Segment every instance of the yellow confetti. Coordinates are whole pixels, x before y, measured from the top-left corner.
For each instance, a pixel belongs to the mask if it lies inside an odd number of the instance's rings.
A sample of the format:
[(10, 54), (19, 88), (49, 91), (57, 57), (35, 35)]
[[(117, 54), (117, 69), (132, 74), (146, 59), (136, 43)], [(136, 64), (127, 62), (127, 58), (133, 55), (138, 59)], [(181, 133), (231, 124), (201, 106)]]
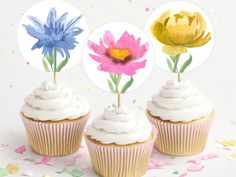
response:
[(230, 155), (228, 156), (235, 159), (236, 159), (236, 154), (232, 154)]
[(7, 170), (9, 174), (18, 174), (20, 171), (20, 169), (18, 165), (12, 164), (8, 164), (6, 167)]
[(87, 91), (91, 92), (93, 90), (92, 86), (88, 86), (87, 89)]
[(236, 146), (236, 140), (222, 140), (224, 141), (219, 141), (220, 145), (221, 144), (225, 147), (231, 147)]
[(46, 174), (42, 177), (52, 177), (50, 175)]

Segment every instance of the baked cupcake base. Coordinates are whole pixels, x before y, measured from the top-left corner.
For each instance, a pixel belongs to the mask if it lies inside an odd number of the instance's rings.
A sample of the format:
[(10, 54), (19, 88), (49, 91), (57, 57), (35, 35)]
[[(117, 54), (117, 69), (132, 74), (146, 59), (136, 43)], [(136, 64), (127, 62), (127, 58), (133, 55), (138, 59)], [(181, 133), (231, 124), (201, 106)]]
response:
[(23, 121), (26, 131), (30, 146), (35, 153), (46, 156), (63, 156), (70, 155), (74, 153), (79, 149), (81, 142), (84, 129), (90, 113), (82, 117), (76, 119), (70, 120), (69, 119), (58, 121), (43, 121), (33, 120), (32, 118), (26, 117), (23, 113), (19, 113)]
[(176, 156), (186, 156), (193, 155), (201, 153), (204, 149), (207, 141), (208, 135), (214, 116), (214, 112), (213, 112), (207, 117), (196, 120), (194, 120), (190, 122), (174, 122), (162, 120), (160, 117), (156, 117), (152, 115), (149, 111), (147, 111), (147, 115), (150, 121), (157, 129), (158, 133), (158, 137), (156, 140), (155, 145), (157, 149), (161, 152), (165, 154)]
[(150, 159), (153, 147), (157, 134), (155, 127), (153, 127), (153, 132), (149, 139), (142, 143), (136, 143), (128, 145), (122, 145), (110, 144), (106, 145), (94, 140), (89, 136), (85, 135), (85, 138), (94, 170), (99, 176), (104, 177), (139, 177), (143, 176), (146, 172), (148, 168), (148, 164)]

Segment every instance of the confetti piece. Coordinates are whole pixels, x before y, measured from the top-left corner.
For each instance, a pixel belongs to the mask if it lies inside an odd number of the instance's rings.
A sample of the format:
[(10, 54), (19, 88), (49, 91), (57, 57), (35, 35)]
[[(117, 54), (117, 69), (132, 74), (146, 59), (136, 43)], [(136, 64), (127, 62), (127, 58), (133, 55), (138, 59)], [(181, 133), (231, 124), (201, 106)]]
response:
[(171, 174), (179, 174), (179, 172), (180, 171), (176, 170)]
[(236, 154), (231, 154), (226, 158), (229, 160), (236, 160)]
[(8, 173), (7, 169), (3, 168), (0, 168), (0, 177), (3, 177), (8, 175)]
[(163, 169), (163, 164), (159, 161), (151, 161), (149, 164), (149, 169)]
[(136, 103), (136, 99), (135, 98), (132, 102), (134, 105)]
[(65, 172), (67, 172), (67, 168), (64, 168), (60, 171), (55, 173), (61, 174)]
[(195, 158), (197, 159), (192, 159), (187, 161), (187, 163), (192, 163), (196, 165), (202, 164), (202, 160), (199, 158)]
[(9, 174), (18, 174), (20, 171), (20, 169), (18, 165), (12, 164), (8, 164), (6, 167), (7, 170)]
[(187, 169), (187, 171), (196, 172), (198, 172), (202, 170), (205, 166), (203, 165), (201, 166), (189, 166)]
[(51, 157), (45, 156), (43, 156), (41, 160), (38, 162), (33, 163), (36, 165), (41, 164), (51, 164), (49, 162), (51, 159)]
[(112, 107), (115, 108), (116, 108), (116, 104), (114, 103), (112, 103)]
[(34, 174), (32, 171), (28, 170), (21, 174), (21, 176), (23, 176), (32, 177)]
[(9, 145), (1, 144), (0, 147), (0, 151), (4, 151), (8, 146)]
[(175, 164), (171, 161), (169, 160), (167, 161), (165, 161), (164, 164), (165, 165), (171, 166)]
[(186, 172), (182, 174), (178, 177), (184, 177), (188, 175), (188, 173)]
[(52, 177), (48, 174), (44, 174), (46, 175), (43, 175), (43, 177)]
[(23, 154), (26, 150), (25, 145), (20, 145), (22, 146), (17, 147), (15, 150), (16, 153)]
[(221, 141), (219, 141), (217, 142), (221, 144), (225, 147), (232, 147), (236, 146), (236, 140), (225, 140)]
[(65, 166), (74, 166), (76, 162), (76, 158), (70, 158), (65, 162)]
[(216, 154), (210, 153), (212, 154), (208, 154), (206, 155), (201, 157), (201, 160), (206, 160), (213, 159), (218, 157), (220, 157)]
[(88, 92), (91, 92), (93, 90), (92, 86), (88, 86), (87, 89)]
[(150, 10), (149, 7), (146, 7), (145, 10), (147, 12), (151, 11)]
[(84, 175), (82, 172), (76, 169), (75, 169), (70, 172), (66, 172), (69, 174), (73, 177), (80, 177)]
[(36, 162), (36, 159), (32, 158), (27, 158), (23, 160), (26, 160), (24, 161), (32, 162)]

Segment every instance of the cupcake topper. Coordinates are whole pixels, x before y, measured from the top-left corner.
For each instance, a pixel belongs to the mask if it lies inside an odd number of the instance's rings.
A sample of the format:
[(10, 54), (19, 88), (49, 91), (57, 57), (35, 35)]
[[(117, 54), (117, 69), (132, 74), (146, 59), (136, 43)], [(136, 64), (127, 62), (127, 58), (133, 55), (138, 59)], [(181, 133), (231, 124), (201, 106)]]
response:
[[(157, 9), (158, 13), (161, 12), (161, 14), (153, 13), (147, 22), (145, 29), (153, 39), (154, 45), (156, 45), (157, 41), (162, 45), (162, 51), (169, 56), (166, 59), (166, 63), (170, 71), (178, 74), (178, 81), (181, 81), (180, 74), (183, 73), (188, 68), (193, 61), (193, 56), (190, 50), (194, 50), (194, 48), (200, 48), (200, 47), (208, 44), (212, 38), (212, 25), (208, 31), (207, 24), (202, 12), (201, 13), (197, 11), (197, 7), (191, 4), (184, 2), (179, 1), (177, 2), (172, 2), (164, 5)], [(202, 50), (204, 56), (203, 57), (205, 60), (208, 56), (212, 48), (212, 42), (207, 47), (211, 48), (210, 50)], [(185, 56), (181, 57), (183, 54), (187, 54), (188, 57)], [(198, 60), (198, 58), (194, 56), (194, 60)], [(195, 55), (201, 55), (200, 53)]]
[[(56, 83), (56, 73), (61, 71), (68, 63), (71, 59), (71, 53), (79, 43), (78, 40), (78, 36), (84, 33), (84, 27), (86, 31), (87, 25), (83, 22), (79, 23), (82, 17), (80, 13), (77, 11), (70, 5), (62, 1), (43, 1), (32, 8), (22, 20), (19, 27), (18, 36), (18, 41), (20, 45), (20, 48), (24, 56), (29, 57), (25, 55), (26, 50), (23, 46), (26, 42), (27, 51), (34, 51), (38, 50), (42, 53), (40, 57), (32, 58), (32, 61), (37, 59), (41, 61), (40, 68), (43, 68), (47, 72), (53, 72), (54, 78), (54, 83)], [(30, 42), (31, 48), (28, 42), (22, 39), (26, 34), (34, 41)], [(43, 8), (48, 10), (45, 18), (42, 17), (42, 12), (37, 9)], [(34, 16), (30, 14), (35, 8), (37, 10)], [(73, 14), (76, 16), (70, 16), (70, 12), (67, 10), (73, 10)], [(78, 61), (80, 56), (76, 56)]]
[[(121, 104), (120, 101), (120, 95), (125, 93), (131, 87), (136, 79), (136, 74), (139, 75), (139, 71), (143, 70), (142, 73), (146, 72), (143, 79), (142, 76), (137, 79), (139, 85), (145, 80), (147, 76), (150, 72), (153, 61), (149, 51), (151, 47), (150, 47), (147, 39), (145, 35), (136, 27), (130, 24), (119, 22), (115, 22), (103, 26), (96, 30), (89, 38), (85, 51), (84, 58), (84, 62), (85, 68), (90, 78), (95, 81), (96, 80), (95, 84), (104, 89), (104, 80), (102, 84), (97, 79), (99, 76), (90, 68), (94, 66), (98, 69), (95, 70), (101, 71), (107, 75), (101, 77), (106, 79), (106, 88), (109, 88), (110, 92), (117, 94), (117, 104), (119, 108)], [(95, 65), (93, 64), (95, 61)], [(94, 62), (91, 64), (89, 63)]]

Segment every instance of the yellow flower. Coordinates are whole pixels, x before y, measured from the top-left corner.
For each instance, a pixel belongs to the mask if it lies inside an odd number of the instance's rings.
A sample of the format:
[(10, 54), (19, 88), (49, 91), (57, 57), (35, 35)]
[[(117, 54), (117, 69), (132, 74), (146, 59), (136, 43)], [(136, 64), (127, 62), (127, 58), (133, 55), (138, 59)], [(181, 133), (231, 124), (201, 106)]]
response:
[(20, 169), (18, 165), (12, 164), (8, 164), (6, 167), (7, 170), (9, 174), (14, 174), (12, 175), (17, 174), (20, 172)]
[(181, 11), (175, 14), (171, 14), (171, 11), (166, 11), (152, 24), (151, 29), (153, 37), (165, 45), (163, 48), (163, 51), (171, 56), (175, 56), (179, 54), (186, 53), (188, 48), (199, 47), (205, 45), (211, 38), (210, 31), (205, 36), (206, 30), (206, 22), (199, 12), (190, 13), (186, 11)]

